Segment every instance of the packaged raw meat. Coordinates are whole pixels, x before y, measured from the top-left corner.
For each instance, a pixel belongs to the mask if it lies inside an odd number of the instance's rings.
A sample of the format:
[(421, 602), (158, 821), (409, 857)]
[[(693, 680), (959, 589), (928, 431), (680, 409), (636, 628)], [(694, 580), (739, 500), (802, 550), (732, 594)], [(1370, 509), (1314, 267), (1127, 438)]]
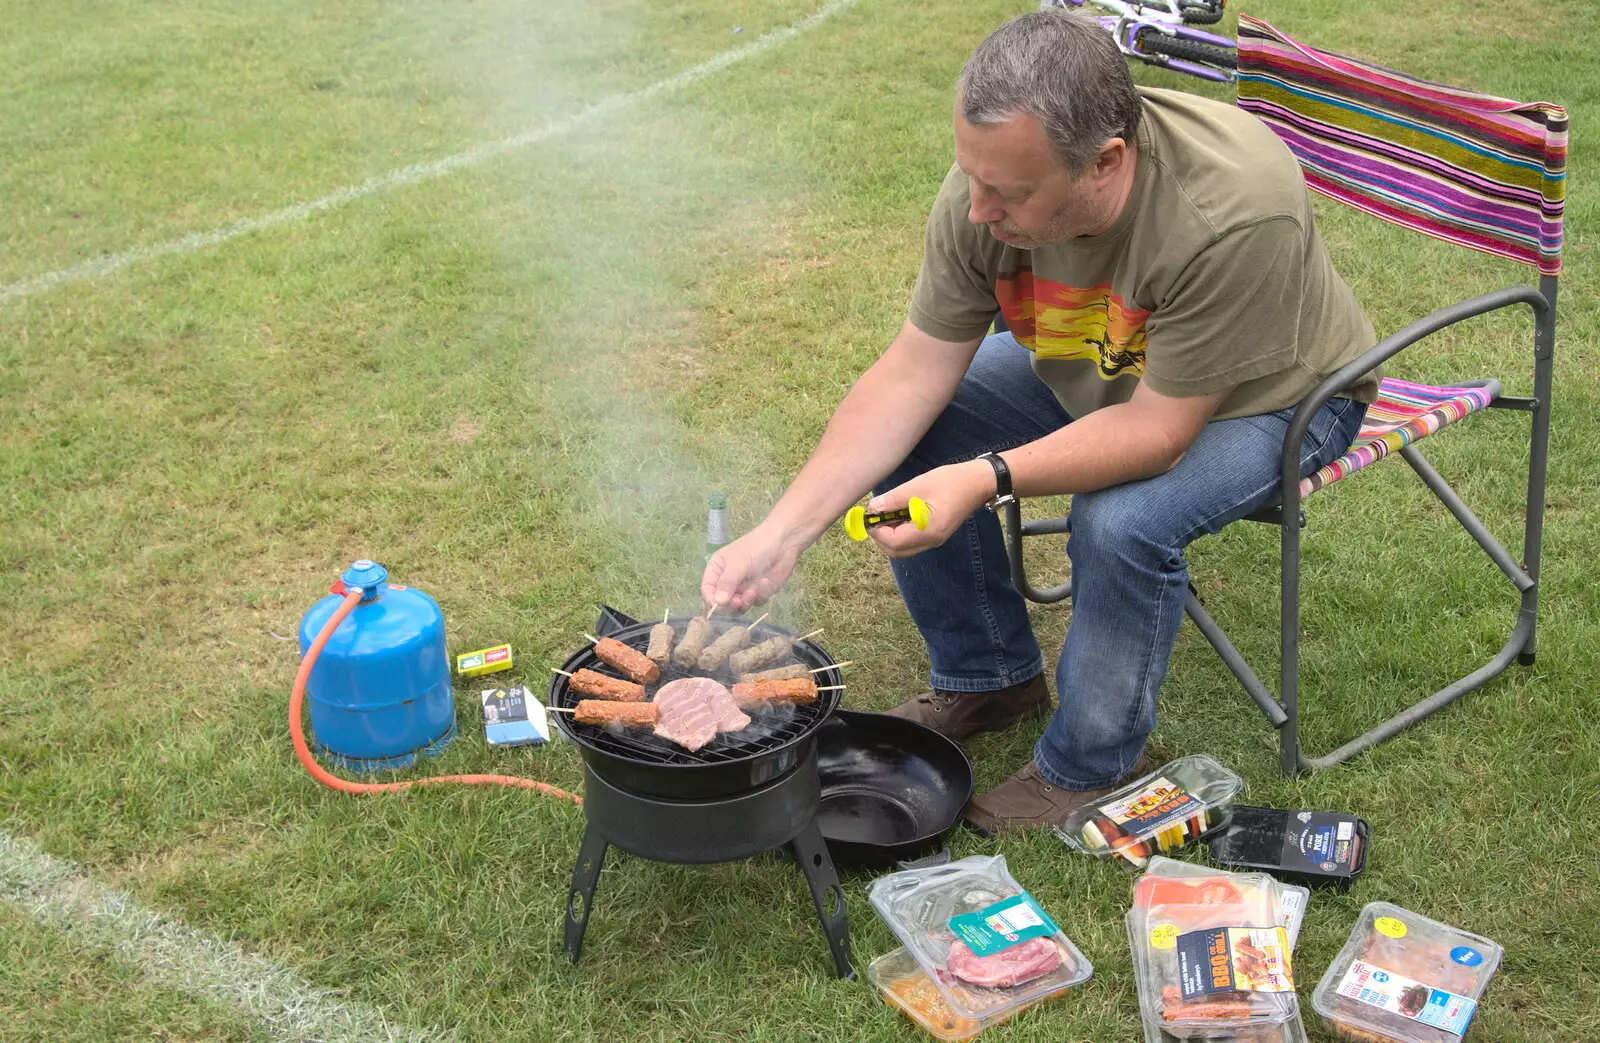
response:
[[(1231, 901), (1236, 894), (1263, 886), (1271, 893), (1278, 923), (1285, 931), (1291, 952), (1296, 943), (1310, 893), (1308, 888), (1284, 884), (1258, 874), (1241, 874), (1190, 864), (1156, 856), (1135, 890), (1135, 901), (1124, 919), (1136, 958), (1150, 933), (1148, 915), (1151, 904), (1175, 899)], [(1151, 1012), (1162, 1005), (1155, 978), (1136, 974), (1146, 1043), (1175, 1043), (1180, 1040), (1207, 1040), (1216, 1043), (1306, 1043), (1307, 1037), (1298, 1008), (1294, 1017), (1279, 1024), (1267, 1023), (1239, 1026), (1178, 1027)], [(1144, 881), (1161, 879), (1181, 881), (1193, 890), (1187, 893)]]
[(869, 890), (871, 903), (942, 997), (955, 1018), (989, 1024), (1091, 978), (1094, 968), (1039, 904), (1010, 876), (1003, 856), (974, 856), (939, 866), (907, 870), (880, 877)]
[[(1247, 884), (1258, 880), (1263, 874), (1238, 872), (1204, 866), (1155, 855), (1150, 861), (1145, 876), (1192, 880), (1208, 878), (1218, 878), (1230, 882), (1243, 881)], [(1276, 897), (1279, 925), (1286, 929), (1291, 950), (1295, 948), (1311, 893), (1308, 887), (1285, 882), (1269, 875)], [(1129, 914), (1143, 912), (1137, 900), (1140, 894), (1136, 884), (1135, 903)]]
[(1285, 1024), (1299, 1021), (1299, 1006), (1293, 983), (1292, 944), (1285, 920), (1284, 886), (1265, 874), (1212, 873), (1172, 875), (1146, 873), (1136, 885), (1133, 904), (1126, 918), (1146, 1036), (1179, 1040), (1291, 1040), (1303, 1037), (1303, 1030)]
[(1136, 868), (1144, 868), (1152, 854), (1175, 851), (1226, 825), (1243, 780), (1207, 755), (1189, 755), (1169, 763), (1108, 795), (1098, 803), (1073, 810), (1053, 830), (1074, 850), (1103, 857), (1115, 855)]
[(1503, 951), (1499, 944), (1385, 902), (1367, 904), (1346, 943), (1313, 993), (1313, 1007), (1340, 1039), (1354, 1043), (1456, 1043), (1466, 1035), (1482, 995), (1498, 967)]
[(875, 959), (868, 967), (868, 977), (879, 991), (884, 1000), (937, 1039), (951, 1041), (972, 1039), (987, 1025), (982, 1021), (955, 1014), (946, 1003), (941, 992), (903, 946)]

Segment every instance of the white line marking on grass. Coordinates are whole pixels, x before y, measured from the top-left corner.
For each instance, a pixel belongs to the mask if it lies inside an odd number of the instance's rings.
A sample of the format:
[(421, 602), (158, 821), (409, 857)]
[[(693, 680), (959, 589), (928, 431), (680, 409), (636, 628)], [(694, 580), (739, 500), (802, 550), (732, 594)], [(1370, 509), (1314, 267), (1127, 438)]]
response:
[(859, 2), (855, 0), (831, 0), (812, 15), (764, 35), (745, 46), (722, 53), (679, 74), (631, 92), (610, 96), (568, 117), (517, 135), (480, 144), (466, 151), (434, 161), (402, 167), (337, 190), (322, 197), (260, 216), (248, 217), (206, 232), (193, 232), (167, 242), (138, 247), (0, 287), (0, 305), (77, 282), (100, 277), (141, 262), (165, 256), (188, 254), (255, 232), (304, 219), (314, 214), (384, 191), (441, 177), (457, 170), (478, 166), (493, 158), (564, 133), (587, 122), (693, 84), (727, 68), (772, 49)]
[(149, 981), (240, 1008), (265, 1023), (272, 1034), (290, 1040), (316, 1040), (325, 1043), (390, 1043), (452, 1039), (456, 1035), (392, 1024), (377, 1008), (336, 997), (262, 957), (144, 907), (131, 896), (96, 885), (79, 865), (51, 856), (33, 843), (0, 830), (0, 902), (11, 904), (70, 935), (110, 950), (141, 969)]

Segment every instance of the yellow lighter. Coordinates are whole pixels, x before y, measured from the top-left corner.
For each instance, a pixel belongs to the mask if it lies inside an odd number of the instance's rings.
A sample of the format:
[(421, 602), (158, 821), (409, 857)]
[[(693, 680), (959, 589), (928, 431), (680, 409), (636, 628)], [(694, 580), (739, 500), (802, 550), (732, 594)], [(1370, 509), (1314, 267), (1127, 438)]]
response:
[(918, 497), (911, 497), (906, 508), (879, 513), (868, 513), (862, 505), (853, 506), (844, 516), (843, 525), (850, 538), (858, 542), (866, 540), (869, 529), (884, 525), (909, 521), (919, 530), (926, 530), (929, 518), (929, 509), (925, 501)]

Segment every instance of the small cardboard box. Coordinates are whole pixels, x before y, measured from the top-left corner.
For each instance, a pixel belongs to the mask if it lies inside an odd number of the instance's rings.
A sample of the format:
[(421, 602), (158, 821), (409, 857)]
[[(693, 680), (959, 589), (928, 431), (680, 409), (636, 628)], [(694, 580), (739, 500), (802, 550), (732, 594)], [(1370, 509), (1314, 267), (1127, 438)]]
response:
[(491, 689), (482, 691), (480, 696), (484, 720), (486, 739), (489, 744), (510, 746), (543, 743), (549, 740), (548, 716), (542, 704), (522, 686), (503, 689)]
[(512, 649), (508, 643), (481, 650), (462, 654), (457, 657), (457, 670), (462, 677), (471, 677), (494, 672), (511, 669), (513, 665)]

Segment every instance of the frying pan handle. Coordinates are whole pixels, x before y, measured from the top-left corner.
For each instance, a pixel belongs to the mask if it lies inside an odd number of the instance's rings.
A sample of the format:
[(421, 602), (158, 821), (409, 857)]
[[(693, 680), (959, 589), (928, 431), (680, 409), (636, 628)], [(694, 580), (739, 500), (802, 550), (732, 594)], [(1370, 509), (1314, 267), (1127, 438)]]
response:
[(918, 869), (944, 865), (951, 861), (951, 849), (947, 846), (937, 852), (912, 860), (901, 860), (896, 862), (896, 866), (902, 870)]

